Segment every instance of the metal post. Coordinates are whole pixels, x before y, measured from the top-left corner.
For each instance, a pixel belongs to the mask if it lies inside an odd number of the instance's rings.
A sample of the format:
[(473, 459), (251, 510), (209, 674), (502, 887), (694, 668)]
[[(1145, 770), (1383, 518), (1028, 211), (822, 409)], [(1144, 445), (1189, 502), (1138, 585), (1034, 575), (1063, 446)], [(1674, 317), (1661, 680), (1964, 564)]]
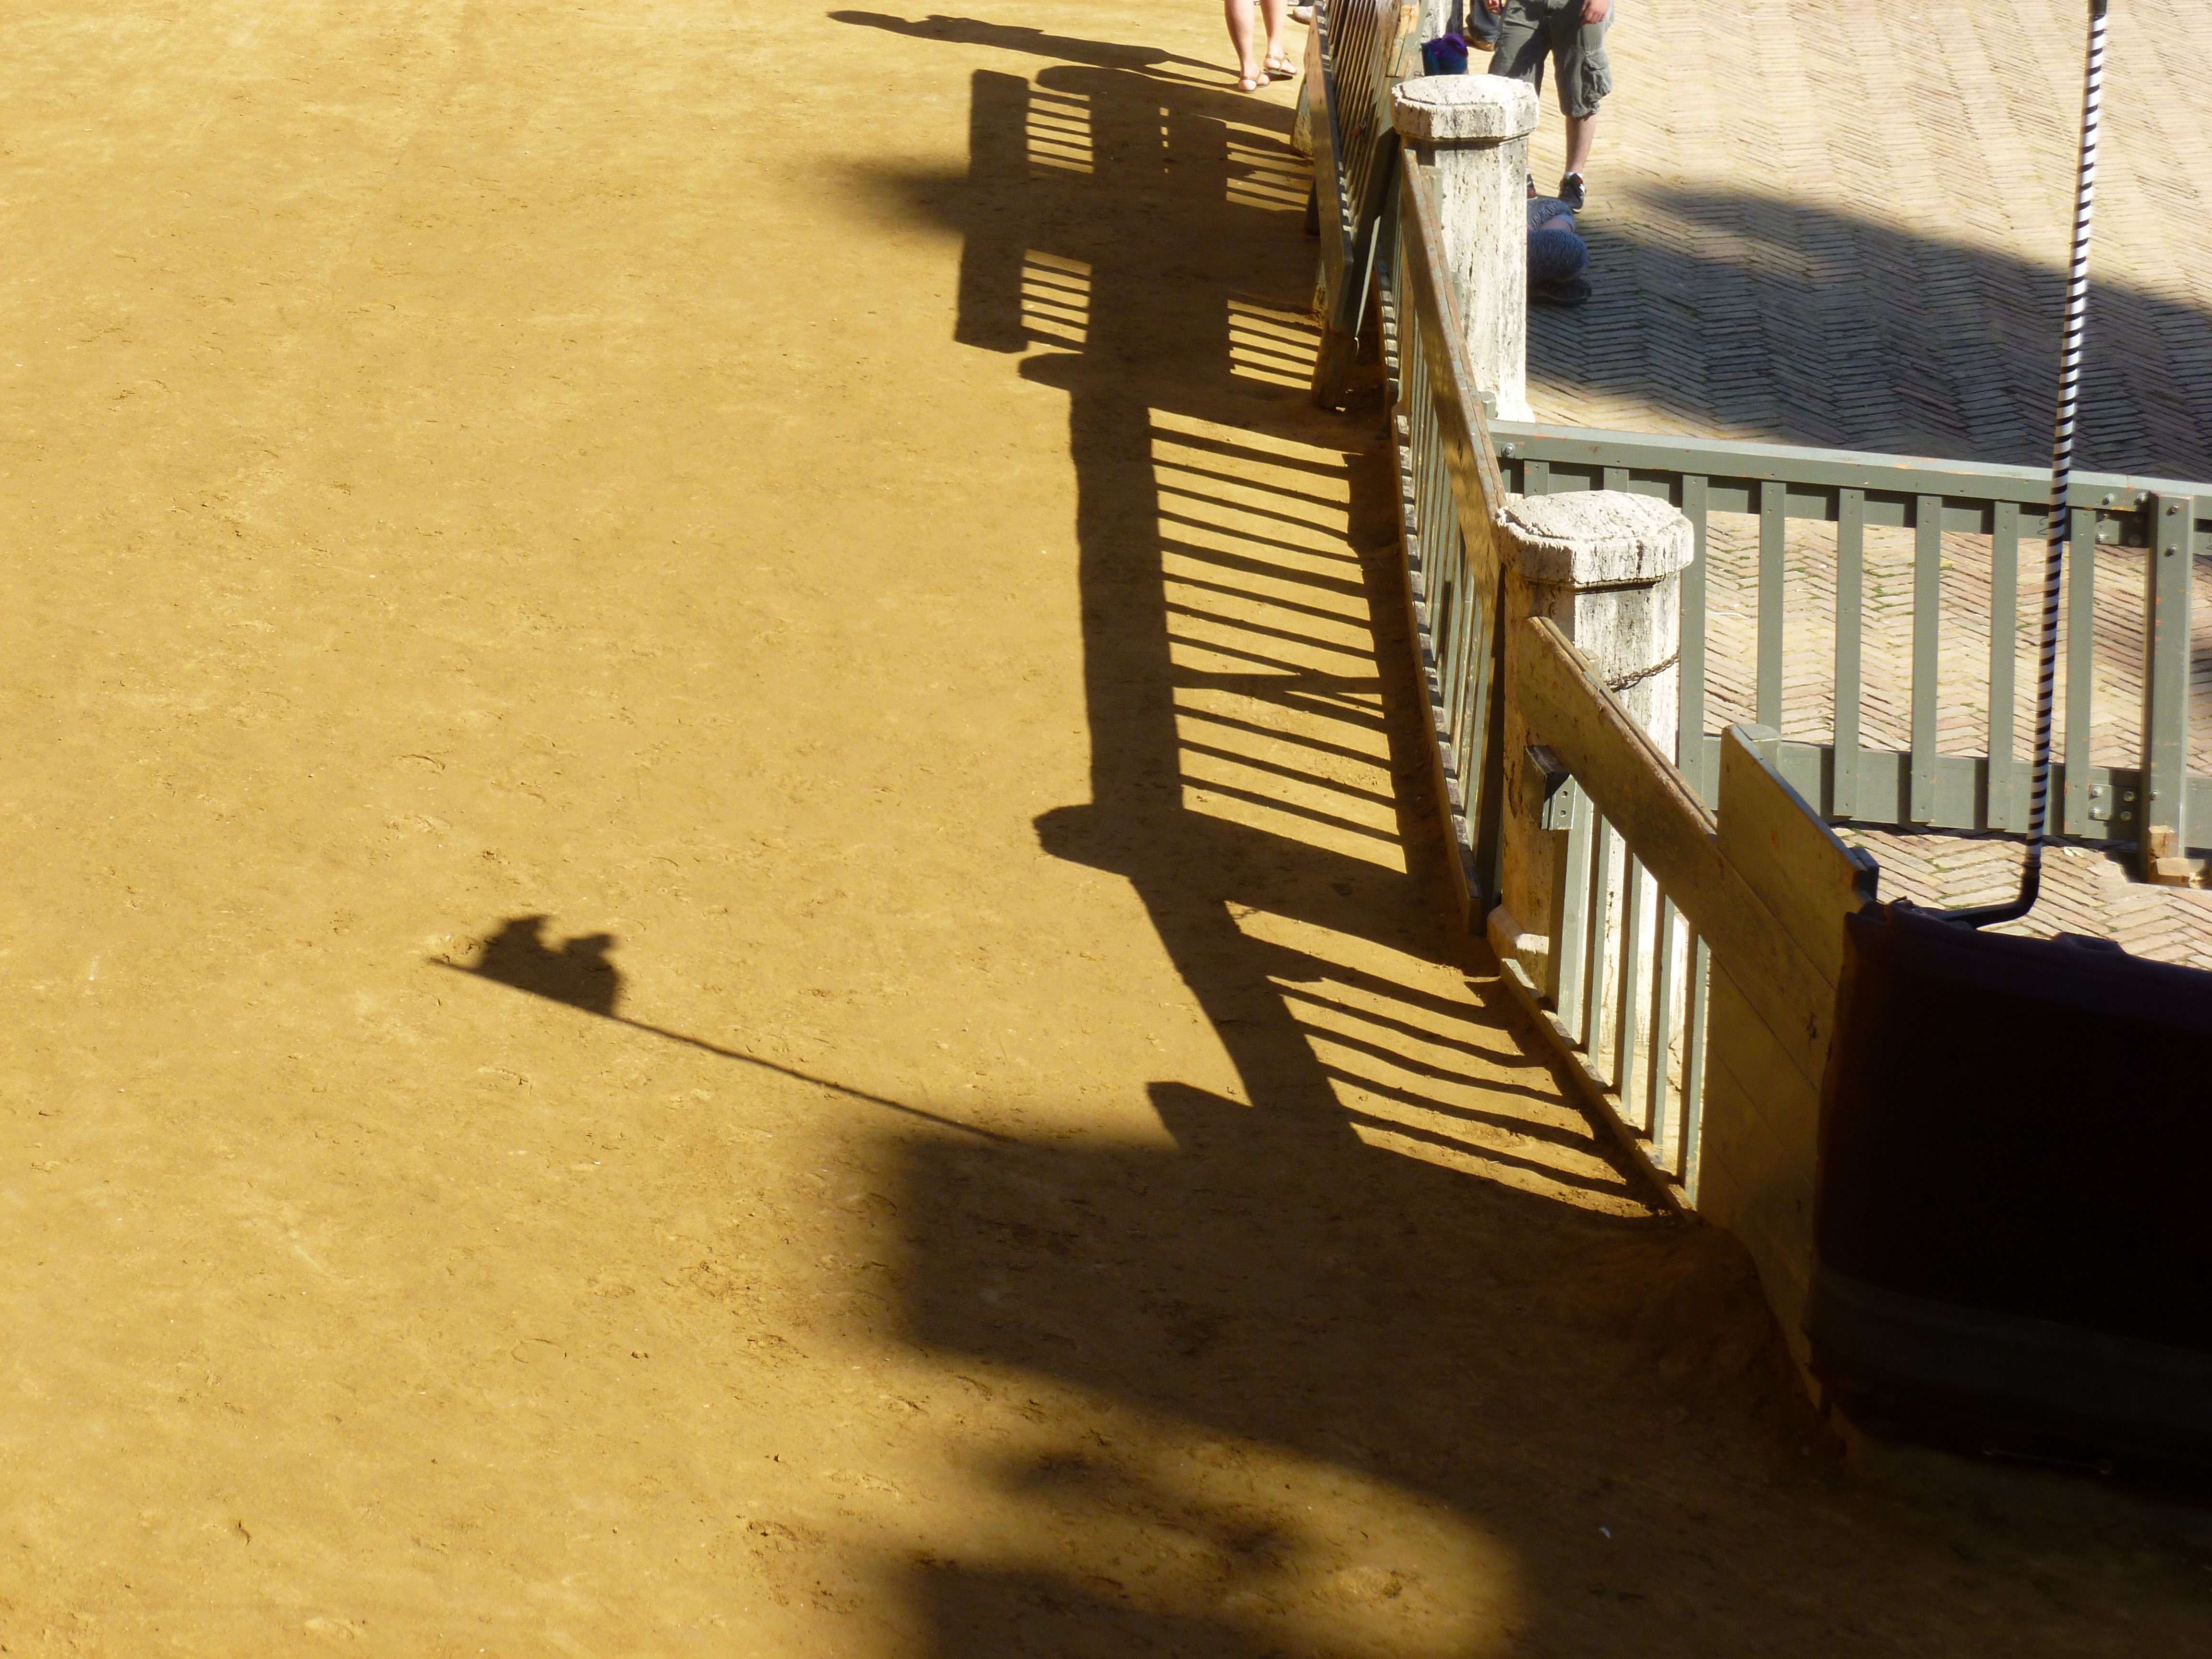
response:
[(2208, 861), (2188, 858), (2190, 826), (2186, 816), (2193, 531), (2199, 498), (2154, 495), (2148, 504), (2151, 531), (2147, 575), (2146, 664), (2139, 817), (2143, 878), (2168, 884), (2205, 885)]

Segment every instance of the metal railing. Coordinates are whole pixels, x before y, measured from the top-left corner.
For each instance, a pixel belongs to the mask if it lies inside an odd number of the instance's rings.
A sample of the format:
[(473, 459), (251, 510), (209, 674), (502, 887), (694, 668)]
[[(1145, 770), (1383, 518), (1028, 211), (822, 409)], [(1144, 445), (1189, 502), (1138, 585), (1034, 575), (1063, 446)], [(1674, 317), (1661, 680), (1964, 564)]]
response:
[[(1498, 422), (1492, 432), (1506, 488), (1526, 495), (1613, 488), (1668, 498), (1692, 522), (1698, 553), (1682, 583), (1680, 765), (1701, 792), (1711, 789), (1722, 726), (1741, 719), (1782, 730), (1778, 769), (1830, 819), (1868, 825), (2021, 835), (2026, 829), (2033, 648), (2021, 605), (2023, 559), (2032, 592), (2049, 501), (2041, 469)], [(2154, 879), (2212, 879), (2212, 861), (2185, 856), (2212, 847), (2212, 731), (2202, 731), (2192, 757), (2191, 684), (2212, 704), (2191, 636), (2200, 582), (2212, 609), (2212, 483), (2075, 474), (2051, 831), (2066, 838), (2136, 843)], [(1328, 142), (1315, 167), (1323, 223), (1324, 336), (1313, 383), (1318, 402), (1340, 400), (1375, 289), (1401, 416), (1421, 421), (1419, 350), (1391, 279), (1407, 215), (1395, 181), (1416, 171), (1391, 132), (1390, 88), (1414, 69), (1434, 0), (1393, 8), (1373, 0), (1325, 0), (1317, 7)], [(1421, 544), (1418, 603), (1437, 611), (1443, 763), (1472, 877), (1486, 857), (1468, 720), (1486, 705), (1480, 627), (1446, 530)], [(1716, 534), (1715, 516), (1741, 515), (1757, 527)]]
[[(1510, 487), (1528, 495), (1605, 488), (1659, 495), (1677, 505), (1695, 527), (1698, 549), (1682, 585), (1680, 764), (1701, 791), (1711, 792), (1720, 740), (1706, 702), (1717, 646), (1751, 669), (1735, 717), (1786, 731), (1777, 764), (1795, 787), (1830, 818), (1875, 825), (2021, 832), (2027, 828), (2026, 698), (2032, 693), (2033, 647), (2021, 606), (2022, 555), (2035, 581), (2048, 505), (2048, 473), (2026, 468), (1501, 422), (1492, 428)], [(2192, 593), (2198, 563), (2212, 555), (2212, 485), (2077, 472), (2072, 478), (2060, 755), (2054, 774), (2054, 832), (2072, 838), (2142, 842), (2152, 857), (2212, 842), (2212, 777), (2188, 775)], [(2100, 678), (2141, 699), (2136, 719), (2099, 721)], [(1756, 540), (1736, 550), (1712, 533), (1714, 514), (1756, 519)]]
[[(1442, 249), (1434, 187), (1426, 168), (1407, 155), (1386, 206), (1378, 261), (1378, 307), (1399, 465), (1402, 539), (1413, 634), (1430, 720), (1437, 793), (1450, 820), (1458, 896), (1475, 925), (1496, 895), (1504, 801), (1504, 589), (1496, 514), (1507, 491), (1494, 437), (1465, 354), (1465, 330)], [(1680, 1203), (1694, 1203), (1709, 962), (1706, 950), (1626, 842), (1562, 769), (1547, 804), (1545, 828), (1567, 832), (1553, 905), (1547, 983), (1531, 988), (1585, 1095)]]
[[(1354, 198), (1375, 200), (1371, 270), (1340, 264), (1340, 281), (1373, 283), (1397, 453), (1408, 606), (1463, 912), (1477, 927), (1498, 900), (1509, 769), (1535, 764), (1541, 825), (1556, 855), (1543, 937), (1505, 956), (1504, 967), (1586, 1097), (1680, 1202), (1696, 1205), (1707, 1122), (1775, 1110), (1809, 1126), (1841, 951), (1841, 916), (1873, 896), (1873, 864), (1837, 840), (1822, 819), (1957, 830), (2025, 831), (2033, 652), (2021, 599), (2039, 574), (2048, 476), (2033, 469), (1492, 422), (1474, 378), (1430, 170), (1408, 152), (1390, 153), (1382, 178), (1347, 173), (1340, 98), (1316, 169), (1355, 237)], [(2192, 589), (2212, 556), (2212, 485), (2075, 474), (2054, 832), (2075, 838), (2142, 842), (2154, 873), (2179, 880), (2200, 868), (2179, 854), (2212, 838), (2212, 778), (2190, 773)], [(1505, 754), (1505, 590), (1499, 515), (1512, 493), (1538, 495), (1596, 488), (1663, 496), (1690, 520), (1697, 546), (1680, 581), (1679, 754), (1664, 757), (1584, 664), (1541, 690), (1516, 667), (1512, 706), (1531, 720), (1528, 756)], [(1593, 720), (1612, 731), (1612, 750), (1563, 765), (1547, 743), (1585, 742)], [(1372, 109), (1384, 124), (1395, 63), (1362, 59), (1376, 77)], [(1358, 325), (1364, 295), (1338, 289), (1339, 314)], [(1741, 1198), (1758, 1180), (1738, 1170), (1723, 1185)]]
[[(1674, 896), (1647, 871), (1631, 842), (1569, 777), (1552, 797), (1547, 826), (1565, 829), (1566, 841), (1553, 902), (1547, 982), (1536, 989), (1565, 1047), (1580, 1054), (1580, 1070), (1622, 1131), (1691, 1206), (1696, 1203), (1710, 966), (1707, 946), (1683, 915)], [(1702, 827), (1713, 833), (1709, 811)]]

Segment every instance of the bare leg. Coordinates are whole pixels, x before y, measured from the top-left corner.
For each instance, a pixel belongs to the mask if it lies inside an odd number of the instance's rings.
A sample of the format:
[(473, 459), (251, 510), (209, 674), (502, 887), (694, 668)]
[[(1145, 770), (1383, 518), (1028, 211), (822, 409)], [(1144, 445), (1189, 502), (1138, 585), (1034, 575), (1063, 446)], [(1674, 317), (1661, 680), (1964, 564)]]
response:
[(1597, 113), (1584, 117), (1566, 116), (1565, 119), (1565, 172), (1579, 175), (1584, 173), (1592, 148)]
[(1241, 81), (1256, 85), (1264, 82), (1266, 77), (1263, 62), (1255, 51), (1253, 0), (1224, 0), (1225, 21), (1231, 43), (1238, 58)]
[(1265, 61), (1267, 70), (1271, 75), (1286, 78), (1297, 74), (1297, 67), (1289, 58), (1283, 43), (1283, 36), (1287, 19), (1288, 0), (1261, 0), (1267, 38)]

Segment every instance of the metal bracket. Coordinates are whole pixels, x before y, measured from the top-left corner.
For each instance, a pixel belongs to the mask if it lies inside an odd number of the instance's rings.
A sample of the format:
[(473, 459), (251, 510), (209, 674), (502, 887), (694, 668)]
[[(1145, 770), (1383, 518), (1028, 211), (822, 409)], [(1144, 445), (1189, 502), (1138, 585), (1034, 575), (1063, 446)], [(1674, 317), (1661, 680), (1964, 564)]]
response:
[(1524, 754), (1524, 800), (1532, 804), (1538, 827), (1547, 831), (1565, 831), (1570, 828), (1573, 799), (1572, 778), (1564, 763), (1547, 745), (1530, 744)]
[(2094, 823), (2129, 823), (2135, 819), (2137, 792), (2135, 788), (2116, 789), (2112, 784), (2106, 782), (2087, 785), (2087, 817)]

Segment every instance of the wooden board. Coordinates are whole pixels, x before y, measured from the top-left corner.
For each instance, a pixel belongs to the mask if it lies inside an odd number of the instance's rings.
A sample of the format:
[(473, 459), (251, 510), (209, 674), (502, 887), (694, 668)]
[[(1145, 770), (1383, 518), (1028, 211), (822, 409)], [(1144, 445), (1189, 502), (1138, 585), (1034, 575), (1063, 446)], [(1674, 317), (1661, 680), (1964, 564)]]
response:
[(1800, 1218), (1798, 1205), (1805, 1187), (1784, 1149), (1765, 1133), (1757, 1085), (1746, 1084), (1724, 1066), (1708, 1067), (1705, 1111), (1740, 1123), (1744, 1130), (1723, 1141), (1707, 1138), (1698, 1194), (1699, 1213), (1735, 1236), (1753, 1258), (1770, 1304), (1801, 1366), (1809, 1358), (1803, 1326), (1813, 1266), (1809, 1200)]
[(1843, 957), (1842, 918), (1874, 900), (1878, 872), (1871, 856), (1845, 845), (1781, 775), (1762, 751), (1761, 742), (1778, 736), (1767, 728), (1737, 725), (1723, 737), (1717, 836), (1719, 852), (1778, 921), (1832, 988), (1840, 974)]

